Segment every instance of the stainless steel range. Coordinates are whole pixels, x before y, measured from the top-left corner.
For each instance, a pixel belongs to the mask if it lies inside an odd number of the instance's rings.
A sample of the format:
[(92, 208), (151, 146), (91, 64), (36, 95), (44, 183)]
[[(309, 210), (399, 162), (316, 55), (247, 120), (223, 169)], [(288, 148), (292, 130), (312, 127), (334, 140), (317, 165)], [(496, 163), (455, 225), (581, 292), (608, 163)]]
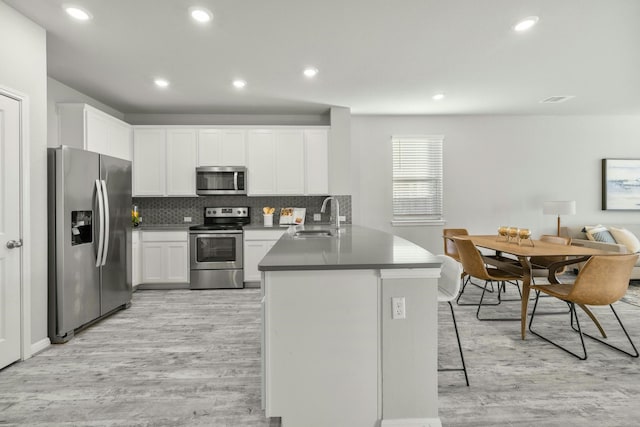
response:
[(204, 214), (204, 224), (190, 227), (190, 289), (199, 289), (243, 288), (243, 232), (242, 227), (250, 222), (249, 207), (206, 207)]

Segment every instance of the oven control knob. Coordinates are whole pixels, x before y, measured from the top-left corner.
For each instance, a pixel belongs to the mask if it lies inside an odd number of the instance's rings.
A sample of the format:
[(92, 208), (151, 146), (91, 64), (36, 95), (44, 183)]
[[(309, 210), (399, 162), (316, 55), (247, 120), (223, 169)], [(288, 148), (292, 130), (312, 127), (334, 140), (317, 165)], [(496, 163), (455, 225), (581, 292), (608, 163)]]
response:
[(242, 210), (237, 210), (237, 214), (241, 214), (242, 212)]

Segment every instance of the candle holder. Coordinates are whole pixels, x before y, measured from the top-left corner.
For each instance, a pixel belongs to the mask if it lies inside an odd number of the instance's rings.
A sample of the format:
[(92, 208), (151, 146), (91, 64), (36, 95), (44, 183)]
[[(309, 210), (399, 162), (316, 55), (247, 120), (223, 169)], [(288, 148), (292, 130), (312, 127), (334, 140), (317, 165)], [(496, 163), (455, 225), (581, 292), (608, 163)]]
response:
[(495, 240), (499, 241), (501, 240), (508, 241), (508, 227), (506, 226), (500, 226), (498, 229), (498, 238)]
[(507, 230), (508, 242), (516, 242), (518, 238), (519, 232), (519, 228), (517, 227), (508, 227)]
[(523, 228), (524, 229), (519, 229), (518, 234), (518, 245), (521, 245), (524, 240), (524, 242), (529, 241), (531, 244), (531, 246), (535, 246), (531, 238), (531, 232), (529, 229)]

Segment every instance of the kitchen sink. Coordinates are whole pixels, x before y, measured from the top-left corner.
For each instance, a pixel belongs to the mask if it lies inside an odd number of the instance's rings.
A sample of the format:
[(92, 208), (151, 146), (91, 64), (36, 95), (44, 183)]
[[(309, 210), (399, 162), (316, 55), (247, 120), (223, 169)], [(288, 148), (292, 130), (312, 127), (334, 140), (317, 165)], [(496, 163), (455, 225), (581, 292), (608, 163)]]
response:
[(331, 237), (336, 234), (333, 230), (326, 229), (313, 229), (309, 230), (298, 230), (293, 234), (294, 238), (310, 238)]

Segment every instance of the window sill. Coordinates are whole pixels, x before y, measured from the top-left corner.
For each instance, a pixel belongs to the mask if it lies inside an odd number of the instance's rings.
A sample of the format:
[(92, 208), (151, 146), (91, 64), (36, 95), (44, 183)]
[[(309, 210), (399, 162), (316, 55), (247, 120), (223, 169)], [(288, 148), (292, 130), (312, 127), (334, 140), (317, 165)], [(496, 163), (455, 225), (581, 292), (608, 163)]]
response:
[(446, 220), (439, 220), (417, 219), (412, 219), (410, 220), (392, 220), (391, 225), (395, 227), (410, 226), (417, 226), (421, 225), (428, 226), (441, 226), (446, 224)]

